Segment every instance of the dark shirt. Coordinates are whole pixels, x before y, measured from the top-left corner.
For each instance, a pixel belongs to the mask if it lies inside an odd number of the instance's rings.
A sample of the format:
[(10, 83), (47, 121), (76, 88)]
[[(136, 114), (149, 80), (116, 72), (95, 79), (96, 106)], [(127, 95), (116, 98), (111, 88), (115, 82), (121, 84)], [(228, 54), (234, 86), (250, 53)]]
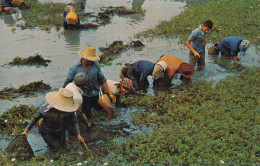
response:
[(50, 105), (46, 104), (39, 109), (34, 117), (31, 121), (27, 126), (27, 128), (30, 130), (42, 117), (43, 119), (39, 129), (40, 133), (56, 134), (59, 133), (65, 132), (68, 128), (68, 126), (73, 126), (73, 128), (76, 134), (78, 135), (80, 132), (79, 133), (79, 128), (76, 117), (75, 112), (65, 112), (59, 111), (54, 108), (50, 108), (47, 112), (43, 112), (48, 109), (45, 108)]
[(230, 52), (232, 56), (237, 56), (239, 51), (240, 51), (239, 46), (241, 42), (244, 39), (241, 37), (234, 36), (232, 37), (227, 37), (221, 40), (218, 44), (218, 48), (220, 52), (227, 51), (229, 51)]
[(10, 2), (13, 0), (2, 0), (1, 3), (2, 6), (5, 7), (13, 7), (13, 4)]
[(137, 61), (132, 64), (131, 65), (129, 68), (134, 69), (136, 73), (139, 73), (140, 75), (140, 80), (137, 80), (141, 82), (146, 79), (147, 79), (147, 78), (150, 74), (151, 76), (154, 68), (155, 63), (149, 62), (151, 61), (140, 60), (138, 61)]

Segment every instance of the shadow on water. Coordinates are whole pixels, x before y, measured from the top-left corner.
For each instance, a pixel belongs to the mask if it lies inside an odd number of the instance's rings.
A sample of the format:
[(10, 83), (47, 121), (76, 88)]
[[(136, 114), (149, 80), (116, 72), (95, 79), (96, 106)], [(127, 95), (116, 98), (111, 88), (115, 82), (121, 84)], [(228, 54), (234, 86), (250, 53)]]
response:
[[(102, 0), (98, 1), (94, 0), (86, 0), (85, 12), (97, 12), (102, 6), (125, 6), (129, 8), (141, 8), (147, 11), (143, 14), (121, 16), (114, 15), (110, 23), (95, 30), (79, 31), (64, 31), (62, 28), (59, 32), (52, 30), (48, 33), (37, 29), (27, 30), (16, 29), (14, 33), (8, 28), (15, 27), (12, 15), (0, 15), (0, 32), (1, 36), (0, 41), (0, 89), (11, 86), (16, 87), (31, 82), (43, 80), (54, 89), (62, 87), (67, 75), (69, 68), (79, 61), (80, 57), (77, 52), (84, 49), (88, 45), (92, 45), (97, 48), (108, 45), (114, 41), (119, 40), (128, 43), (135, 34), (141, 31), (154, 26), (163, 20), (168, 20), (182, 11), (186, 4), (184, 0), (135, 0), (131, 1), (127, 0), (116, 0), (112, 1)], [(101, 153), (106, 154), (106, 148), (101, 143), (109, 143), (108, 139), (116, 137), (118, 141), (124, 141), (124, 135), (135, 134), (139, 134), (152, 132), (152, 129), (144, 126), (135, 126), (132, 122), (132, 113), (139, 113), (140, 111), (133, 108), (116, 108), (117, 118), (110, 121), (106, 120), (95, 122), (93, 128), (89, 129), (81, 125), (82, 134), (86, 140), (87, 144), (93, 153)], [(166, 40), (162, 39), (155, 39), (152, 41), (142, 41), (146, 46), (140, 50), (130, 49), (120, 54), (120, 57), (112, 61), (112, 65), (101, 67), (107, 79), (120, 81), (119, 72), (123, 64), (129, 62), (134, 62), (138, 60), (147, 60), (155, 63), (161, 55), (166, 53), (174, 55), (188, 62), (188, 48), (182, 44), (179, 44), (177, 39)], [(229, 66), (234, 64), (233, 61), (222, 59), (218, 56), (211, 56), (206, 55), (206, 68), (201, 71), (196, 71), (192, 81), (201, 79), (218, 81), (233, 73)], [(3, 68), (4, 64), (11, 61), (16, 56), (20, 56), (24, 58), (39, 53), (46, 59), (53, 61), (46, 67), (37, 68), (34, 66)], [(20, 102), (16, 102), (0, 99), (0, 114), (15, 104), (26, 104), (38, 106), (45, 102), (45, 92), (33, 98), (18, 98)], [(28, 140), (36, 154), (50, 154), (46, 145), (38, 132), (37, 125), (30, 132), (28, 136)], [(246, 66), (259, 65), (259, 58), (254, 47), (251, 47), (248, 52), (237, 64), (234, 69)], [(148, 79), (150, 86), (147, 94), (154, 95), (152, 87), (152, 79), (150, 75)], [(1, 149), (5, 149), (8, 143), (7, 140), (0, 138)], [(180, 76), (178, 73), (173, 81), (176, 85), (181, 84)], [(83, 154), (86, 150), (83, 145), (74, 148), (80, 148)], [(51, 0), (47, 2), (58, 2), (58, 0)], [(97, 55), (102, 53), (97, 49)], [(102, 112), (104, 118), (107, 112)], [(62, 2), (70, 3), (70, 0)], [(39, 0), (45, 2), (48, 0)], [(158, 8), (161, 9), (158, 13)]]

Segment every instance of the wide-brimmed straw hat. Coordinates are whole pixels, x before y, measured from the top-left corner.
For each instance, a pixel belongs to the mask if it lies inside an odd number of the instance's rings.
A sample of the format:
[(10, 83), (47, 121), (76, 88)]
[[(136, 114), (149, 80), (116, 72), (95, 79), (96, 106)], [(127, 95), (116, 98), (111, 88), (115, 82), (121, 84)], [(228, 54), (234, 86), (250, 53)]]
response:
[(194, 68), (193, 66), (187, 63), (183, 63), (181, 64), (180, 65), (178, 71), (181, 75), (187, 78), (191, 78), (194, 74), (195, 69)]
[(69, 90), (64, 88), (60, 88), (58, 92), (51, 92), (47, 93), (46, 98), (47, 103), (56, 109), (63, 112), (75, 112), (79, 107), (79, 103), (74, 100), (73, 97), (73, 92)]
[(100, 59), (100, 58), (96, 53), (96, 48), (92, 46), (88, 46), (84, 49), (86, 50), (80, 51), (78, 53), (79, 55), (84, 58), (91, 61), (99, 61)]

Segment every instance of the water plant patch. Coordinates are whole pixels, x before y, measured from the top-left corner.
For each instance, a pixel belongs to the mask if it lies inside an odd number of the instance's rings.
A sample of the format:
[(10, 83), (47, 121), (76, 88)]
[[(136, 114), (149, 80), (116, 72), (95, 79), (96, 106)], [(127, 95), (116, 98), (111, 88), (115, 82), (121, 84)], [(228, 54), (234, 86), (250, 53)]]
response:
[(37, 53), (33, 56), (29, 56), (28, 58), (23, 58), (16, 56), (17, 57), (13, 58), (13, 61), (8, 63), (10, 65), (41, 65), (46, 67), (46, 65), (47, 67), (49, 62), (50, 64), (51, 60), (47, 60), (42, 57), (43, 56)]
[(4, 88), (4, 89), (0, 91), (0, 98), (4, 99), (13, 100), (18, 97), (22, 95), (25, 95), (27, 97), (36, 93), (37, 92), (44, 92), (51, 89), (51, 86), (47, 84), (46, 84), (41, 80), (42, 81), (32, 82), (25, 85), (22, 84), (18, 89), (11, 87), (13, 88)]
[(131, 48), (141, 47), (146, 46), (143, 43), (138, 40), (136, 41), (131, 41), (130, 44), (123, 45), (123, 41), (114, 41), (107, 47), (99, 47), (99, 49), (102, 53), (103, 52), (100, 56), (101, 58), (100, 63), (104, 65), (111, 65), (111, 61), (117, 58), (121, 52)]

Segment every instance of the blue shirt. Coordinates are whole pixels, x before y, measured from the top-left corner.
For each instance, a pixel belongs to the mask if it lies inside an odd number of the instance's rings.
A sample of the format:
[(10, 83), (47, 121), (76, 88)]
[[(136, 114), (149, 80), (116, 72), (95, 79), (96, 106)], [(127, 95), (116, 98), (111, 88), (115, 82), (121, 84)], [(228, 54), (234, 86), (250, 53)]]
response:
[(195, 29), (196, 30), (193, 30), (188, 39), (189, 41), (190, 39), (192, 48), (200, 54), (201, 53), (205, 53), (205, 40), (207, 36), (207, 34), (204, 34), (204, 33), (201, 28), (201, 25), (200, 27)]
[(10, 2), (13, 0), (2, 0), (1, 3), (2, 6), (7, 7), (12, 7), (14, 5)]
[(230, 52), (232, 56), (237, 56), (238, 52), (240, 51), (239, 46), (242, 40), (245, 40), (241, 37), (235, 36), (231, 37), (227, 37), (221, 40), (218, 44), (218, 48), (220, 52), (221, 52), (225, 50)]
[(138, 80), (142, 82), (142, 80), (146, 79), (150, 74), (151, 76), (155, 65), (156, 64), (148, 61), (142, 60), (138, 60), (140, 61), (137, 61), (132, 64), (131, 64), (130, 68), (134, 69), (137, 72), (135, 73), (140, 73), (140, 80)]
[(83, 96), (91, 97), (98, 96), (99, 91), (100, 87), (101, 86), (107, 81), (103, 73), (99, 64), (99, 62), (93, 61), (92, 63), (89, 67), (89, 71), (87, 73), (86, 71), (82, 65), (80, 60), (79, 62), (69, 69), (68, 75), (63, 87), (66, 87), (67, 84), (73, 81), (74, 77), (77, 73), (83, 73), (87, 75), (87, 81), (86, 85), (84, 85), (82, 90), (83, 92)]

